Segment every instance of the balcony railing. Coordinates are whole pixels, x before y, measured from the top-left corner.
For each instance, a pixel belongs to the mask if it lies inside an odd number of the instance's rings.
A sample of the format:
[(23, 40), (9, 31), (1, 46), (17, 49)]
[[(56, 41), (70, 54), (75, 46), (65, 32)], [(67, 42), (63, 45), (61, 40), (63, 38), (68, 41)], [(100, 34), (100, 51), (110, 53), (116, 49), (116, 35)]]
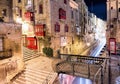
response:
[[(93, 84), (103, 84), (103, 80), (104, 76), (107, 66), (107, 60), (108, 62), (109, 58), (98, 57), (84, 56), (80, 55), (64, 54), (60, 54), (60, 56), (63, 61), (60, 62), (56, 64), (56, 72), (59, 73), (63, 73), (75, 76), (77, 76), (90, 79), (93, 81)], [(97, 83), (97, 81), (100, 81), (100, 83)]]
[(12, 57), (12, 50), (10, 48), (9, 50), (1, 51), (0, 52), (0, 60), (3, 59), (7, 58)]

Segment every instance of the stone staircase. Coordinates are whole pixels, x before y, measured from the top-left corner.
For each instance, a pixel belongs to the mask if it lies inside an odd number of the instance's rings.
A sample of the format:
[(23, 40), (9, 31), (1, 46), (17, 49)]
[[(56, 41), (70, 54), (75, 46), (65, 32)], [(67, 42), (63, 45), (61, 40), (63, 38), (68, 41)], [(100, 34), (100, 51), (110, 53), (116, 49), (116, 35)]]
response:
[(40, 68), (27, 68), (24, 70), (25, 71), (21, 73), (21, 74), (14, 78), (14, 81), (13, 79), (11, 84), (53, 84), (53, 83), (57, 76), (57, 73), (53, 72), (44, 71), (39, 69)]
[(23, 47), (23, 58), (24, 62), (25, 62), (32, 59), (40, 56), (40, 53), (36, 52), (38, 51), (27, 49), (29, 48)]

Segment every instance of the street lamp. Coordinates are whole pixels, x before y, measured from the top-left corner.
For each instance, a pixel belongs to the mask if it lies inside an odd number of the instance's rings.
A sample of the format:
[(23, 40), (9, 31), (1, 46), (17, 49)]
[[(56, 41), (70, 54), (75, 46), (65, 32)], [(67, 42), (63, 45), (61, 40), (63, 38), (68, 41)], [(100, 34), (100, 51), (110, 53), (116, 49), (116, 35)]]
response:
[(90, 46), (90, 44), (91, 43), (87, 42), (87, 46)]

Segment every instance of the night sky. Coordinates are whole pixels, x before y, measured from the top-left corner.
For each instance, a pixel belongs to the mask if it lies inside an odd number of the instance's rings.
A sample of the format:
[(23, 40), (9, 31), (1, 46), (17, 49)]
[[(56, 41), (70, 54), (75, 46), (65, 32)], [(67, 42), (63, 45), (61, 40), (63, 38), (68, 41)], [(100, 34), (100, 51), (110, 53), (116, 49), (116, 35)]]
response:
[(88, 5), (88, 10), (92, 13), (94, 13), (97, 17), (102, 19), (105, 20), (106, 20), (106, 0), (85, 0), (87, 7)]

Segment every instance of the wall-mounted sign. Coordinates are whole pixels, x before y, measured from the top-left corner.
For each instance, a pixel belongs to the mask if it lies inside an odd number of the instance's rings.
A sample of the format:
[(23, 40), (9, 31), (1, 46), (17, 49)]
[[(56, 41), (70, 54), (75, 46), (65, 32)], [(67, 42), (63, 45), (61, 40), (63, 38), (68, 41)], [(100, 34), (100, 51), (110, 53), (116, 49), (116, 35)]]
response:
[(26, 10), (31, 11), (33, 11), (33, 0), (27, 0), (26, 3)]
[(67, 44), (67, 37), (61, 37), (61, 46), (66, 46)]
[(114, 38), (109, 38), (109, 47), (110, 53), (115, 54), (116, 54), (116, 39)]

